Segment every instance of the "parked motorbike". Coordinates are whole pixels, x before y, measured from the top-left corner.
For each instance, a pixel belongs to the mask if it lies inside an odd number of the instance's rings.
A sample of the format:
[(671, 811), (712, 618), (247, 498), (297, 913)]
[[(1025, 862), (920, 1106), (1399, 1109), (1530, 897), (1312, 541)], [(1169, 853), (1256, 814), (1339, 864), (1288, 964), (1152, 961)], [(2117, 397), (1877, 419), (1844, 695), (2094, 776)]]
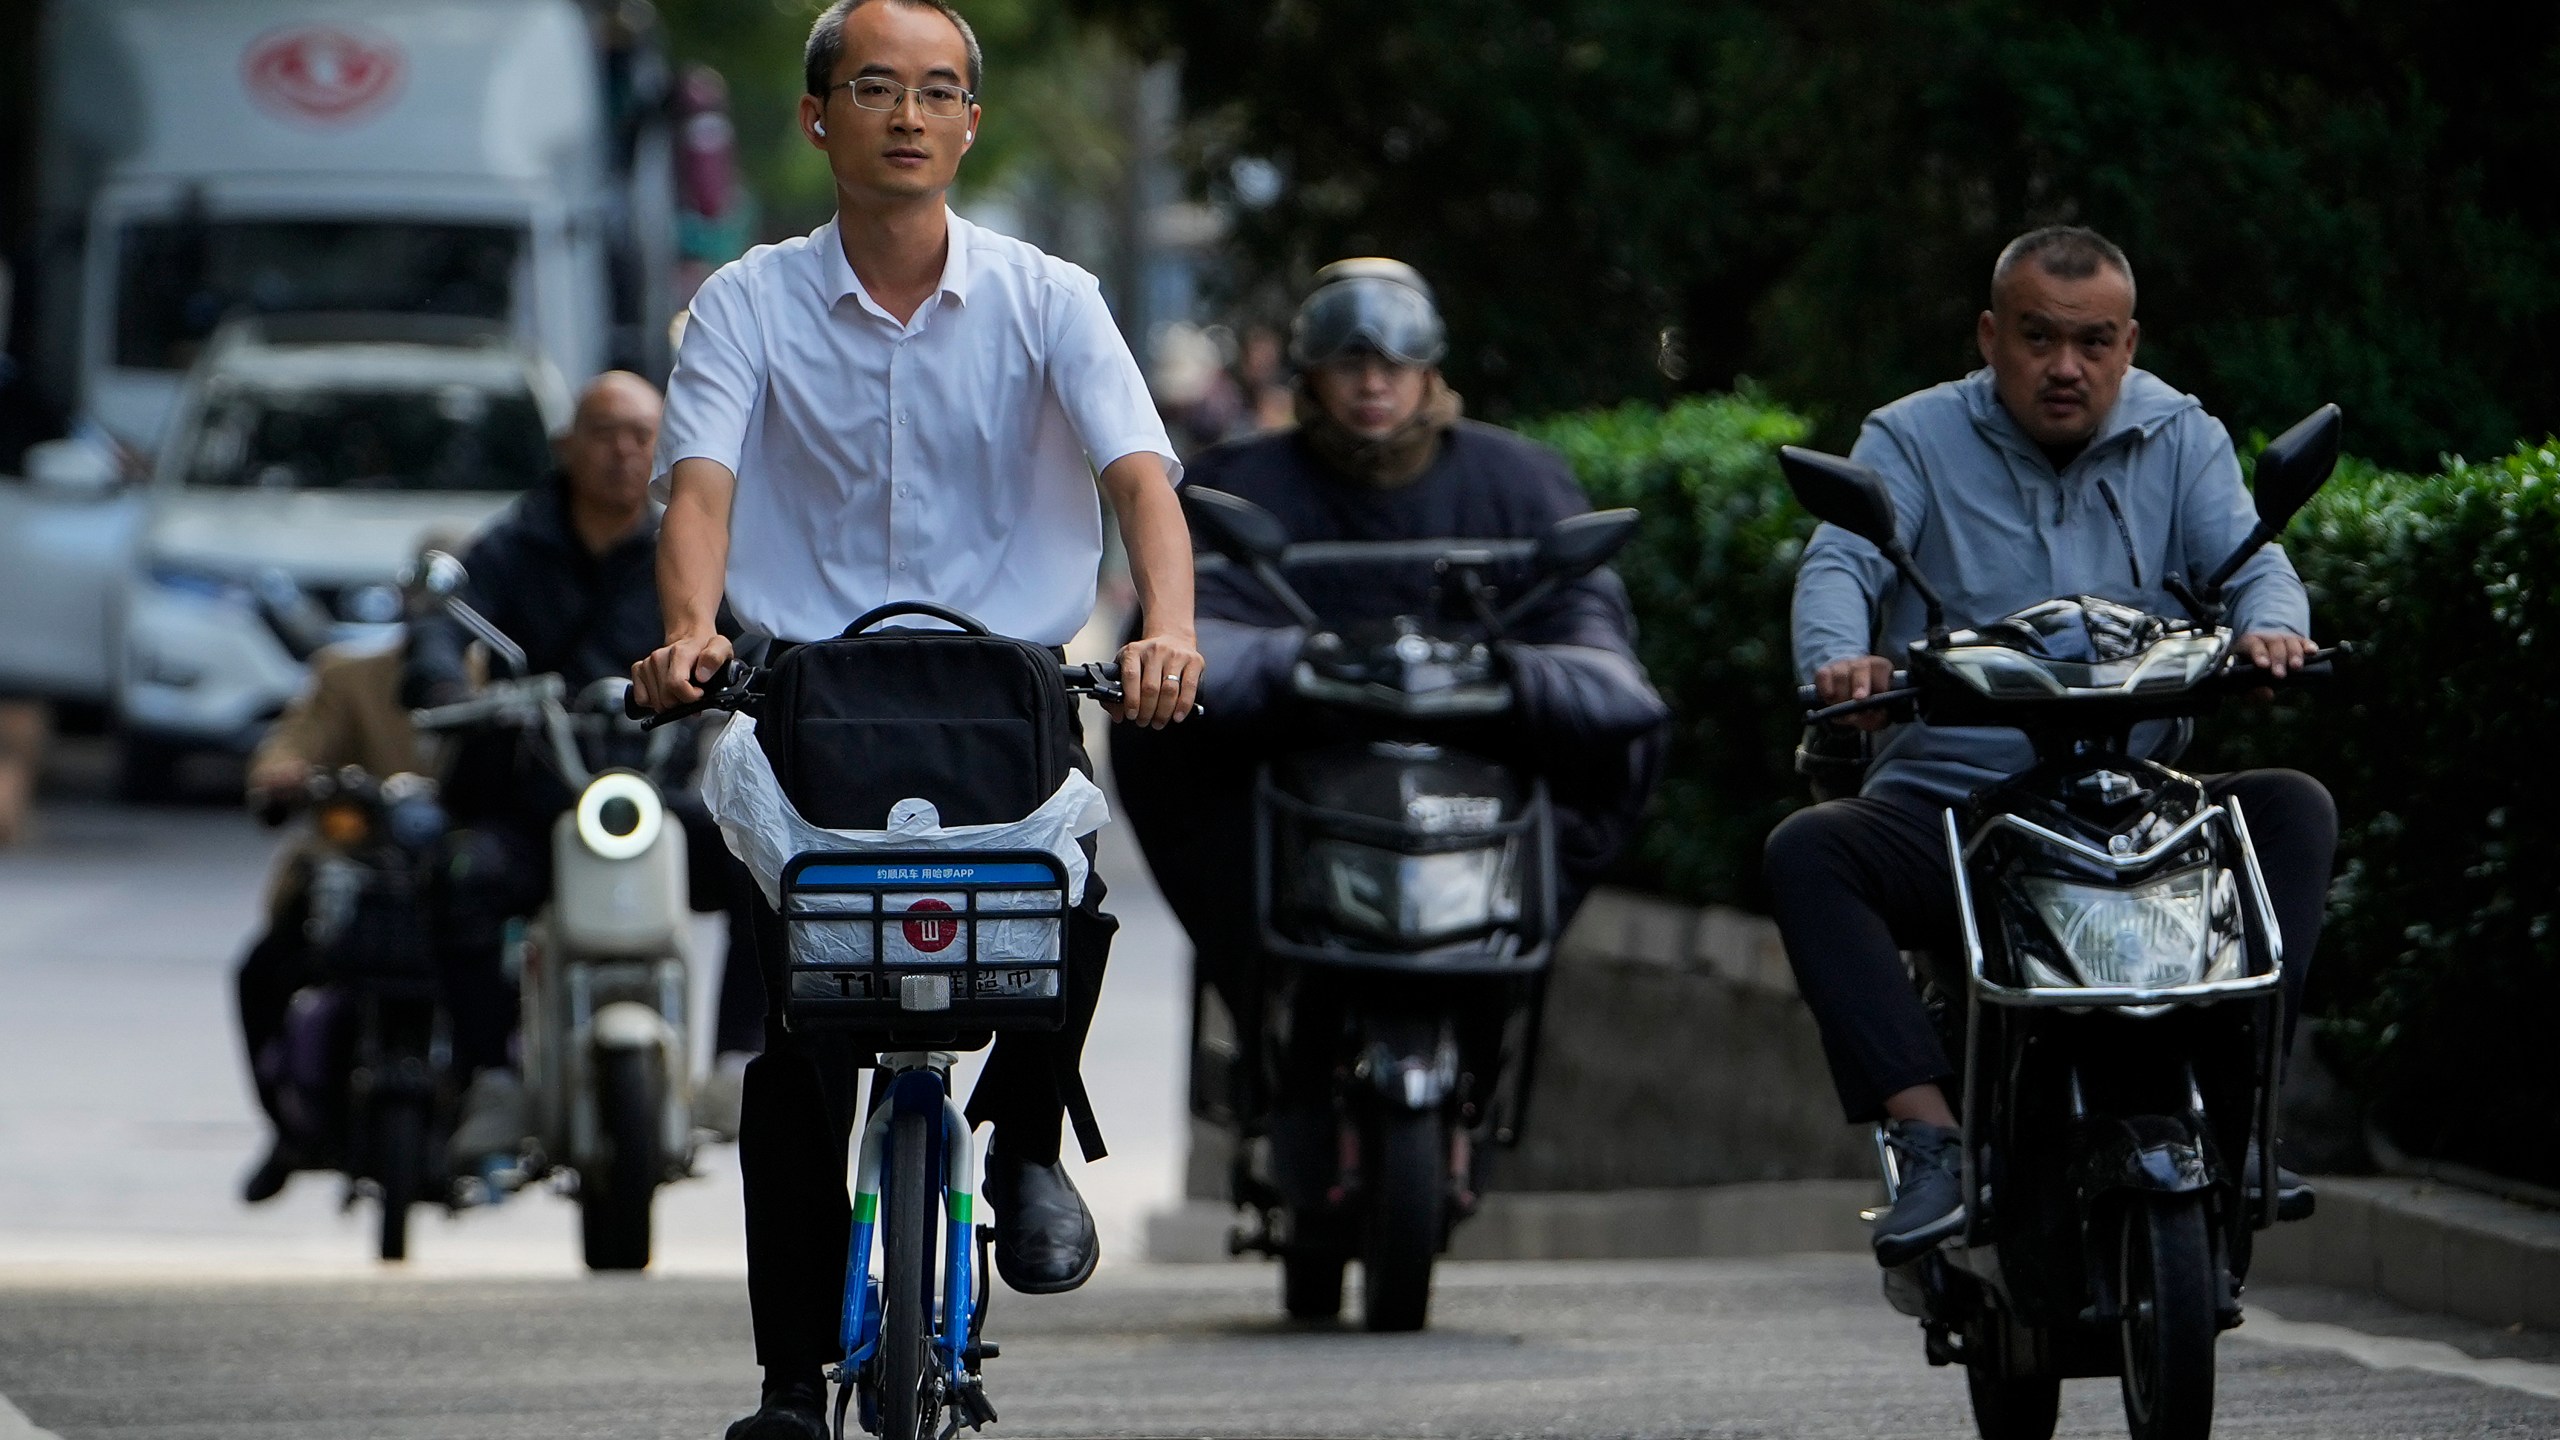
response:
[(432, 851), (445, 826), (432, 781), (412, 773), (379, 778), (353, 766), (319, 775), (266, 818), (280, 824), (291, 808), (309, 812), (315, 841), (302, 900), (304, 929), (316, 982), (295, 992), (279, 1037), (256, 1060), (276, 1094), (285, 1141), (300, 1155), (345, 1173), (349, 1208), (368, 1195), (379, 1203), (378, 1254), (386, 1262), (406, 1259), (409, 1208), (441, 1194), (430, 1180), (444, 1171), (443, 1145), (455, 1108), (449, 1037), (428, 942), (426, 891)]
[(509, 947), (507, 966), (521, 996), (520, 1046), (529, 1130), (514, 1162), (477, 1177), (481, 1199), (495, 1199), (547, 1178), (572, 1190), (581, 1208), (584, 1259), (592, 1270), (637, 1270), (650, 1263), (656, 1187), (693, 1174), (691, 955), (686, 834), (663, 798), (672, 772), (691, 759), (693, 732), (680, 726), (646, 734), (624, 715), (629, 680), (607, 676), (570, 697), (558, 675), (531, 675), (521, 648), (454, 594), (464, 578), (459, 562), (441, 554), (429, 557), (428, 586), (509, 673), (467, 700), (415, 713), (421, 731), (510, 730), (579, 798), (553, 825), (553, 893)]
[[(1634, 510), (1573, 516), (1531, 542), (1455, 542), (1424, 558), (1409, 544), (1328, 544), (1327, 563), (1431, 564), (1436, 577), (1428, 612), (1339, 625), (1317, 614), (1281, 571), (1288, 536), (1275, 516), (1235, 496), (1194, 488), (1184, 492), (1194, 530), (1231, 563), (1248, 568), (1310, 635), (1293, 677), (1298, 745), (1261, 767), (1254, 795), (1258, 1002), (1231, 1016), (1207, 987), (1195, 988), (1194, 1111), (1241, 1134), (1230, 1195), (1254, 1217), (1231, 1244), (1280, 1259), (1286, 1312), (1302, 1320), (1339, 1314), (1347, 1260), (1361, 1259), (1365, 1324), (1374, 1331), (1417, 1330), (1426, 1323), (1433, 1267), (1455, 1224), (1474, 1209), (1484, 1146), (1514, 1143), (1522, 1119), (1557, 920), (1555, 840), (1545, 784), (1520, 764), (1497, 758), (1513, 697), (1492, 645), (1564, 585), (1599, 568), (1633, 536)], [(1527, 573), (1507, 598), (1491, 575)]]
[[(1922, 1323), (1929, 1363), (1966, 1365), (1977, 1427), (1985, 1440), (2044, 1440), (2054, 1431), (2062, 1379), (2116, 1375), (2135, 1440), (2198, 1440), (2211, 1432), (2217, 1334), (2239, 1324), (2254, 1232), (2278, 1221), (2277, 1090), (2286, 1025), (2281, 935), (2240, 803), (2132, 750), (2136, 723), (2206, 716), (2229, 694), (2268, 685), (2268, 675), (2234, 654), (2223, 586), (2324, 484), (2338, 456), (2338, 409), (2329, 405), (2286, 432), (2257, 461), (2253, 534), (2210, 578), (2170, 586), (2190, 614), (2162, 617), (2086, 594), (2044, 602), (1987, 624), (1950, 630), (1940, 599), (1895, 539), (1895, 512), (1881, 477), (1850, 461), (1790, 448), (1781, 454), (1788, 481), (1806, 510), (1877, 545), (1925, 602), (1928, 629), (1888, 691), (1809, 712), (1818, 724), (1873, 710), (1934, 725), (2014, 727), (2033, 741), (2037, 763), (1943, 817), (1964, 954), (1925, 957), (1916, 981), (1961, 1069), (1963, 1231), (1936, 1251), (1885, 1275), (1886, 1298)], [(2323, 674), (2336, 651), (2320, 651), (2307, 673)], [(1898, 1178), (1879, 1138), (1888, 1191)]]

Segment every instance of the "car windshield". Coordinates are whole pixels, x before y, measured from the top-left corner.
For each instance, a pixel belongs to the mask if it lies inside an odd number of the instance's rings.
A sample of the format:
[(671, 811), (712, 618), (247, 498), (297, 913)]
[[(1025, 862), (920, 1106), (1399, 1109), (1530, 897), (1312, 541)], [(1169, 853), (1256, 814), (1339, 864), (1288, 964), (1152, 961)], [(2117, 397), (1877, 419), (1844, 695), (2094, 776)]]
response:
[(505, 322), (510, 317), (520, 231), (499, 225), (322, 221), (214, 221), (181, 219), (130, 224), (121, 233), (116, 317), (116, 364), (132, 368), (175, 370), (189, 367), (216, 326), (235, 315), (349, 312), (443, 315)]
[(528, 488), (546, 472), (550, 462), (543, 418), (529, 389), (494, 391), (471, 384), (418, 389), (219, 387), (209, 395), (183, 478), (189, 485), (268, 490), (349, 490), (415, 492), (513, 492)]

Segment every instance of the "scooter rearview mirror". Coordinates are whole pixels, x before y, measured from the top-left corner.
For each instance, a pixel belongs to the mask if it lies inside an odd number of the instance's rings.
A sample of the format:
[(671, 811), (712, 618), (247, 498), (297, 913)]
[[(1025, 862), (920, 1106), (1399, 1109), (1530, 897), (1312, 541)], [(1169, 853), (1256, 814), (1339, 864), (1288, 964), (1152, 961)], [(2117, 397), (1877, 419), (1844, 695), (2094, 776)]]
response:
[(2340, 451), (2343, 412), (2332, 402), (2311, 413), (2272, 441), (2259, 456), (2254, 475), (2254, 504), (2259, 521), (2239, 547), (2208, 579), (2198, 598), (2204, 606), (2218, 611), (2224, 586), (2244, 563), (2275, 538), (2332, 476)]
[(1300, 625), (1313, 631), (1319, 623), (1314, 613), (1282, 575), (1277, 564), (1287, 547), (1289, 536), (1284, 522), (1267, 510), (1238, 496), (1199, 486), (1185, 486), (1179, 493), (1188, 521), (1214, 551), (1253, 573)]
[(457, 594), (468, 580), (468, 573), (462, 562), (450, 553), (440, 550), (428, 550), (421, 558), (421, 571), (417, 582), (426, 593), (441, 600)]
[(1631, 508), (1617, 508), (1568, 517), (1548, 528), (1538, 539), (1534, 560), (1539, 573), (1569, 580), (1585, 576), (1608, 562), (1632, 540), (1640, 519), (1639, 512)]
[(2255, 471), (2254, 502), (2262, 526), (2272, 535), (2280, 532), (2331, 476), (2339, 455), (2342, 424), (2340, 407), (2331, 402), (2305, 417), (2269, 444), (2259, 458)]
[(1278, 560), (1288, 543), (1287, 529), (1274, 514), (1251, 502), (1229, 493), (1197, 486), (1185, 486), (1180, 492), (1184, 510), (1194, 529), (1206, 539), (1212, 549), (1231, 560), (1244, 565)]
[(1871, 469), (1851, 460), (1792, 445), (1780, 448), (1781, 469), (1797, 501), (1816, 518), (1865, 539), (1883, 553), (1923, 600), (1928, 629), (1934, 634), (1944, 628), (1944, 603), (1898, 540), (1896, 511), (1884, 480)]
[(1888, 553), (1897, 546), (1895, 514), (1889, 492), (1880, 476), (1854, 461), (1792, 445), (1780, 448), (1781, 469), (1797, 501), (1815, 517), (1865, 539)]

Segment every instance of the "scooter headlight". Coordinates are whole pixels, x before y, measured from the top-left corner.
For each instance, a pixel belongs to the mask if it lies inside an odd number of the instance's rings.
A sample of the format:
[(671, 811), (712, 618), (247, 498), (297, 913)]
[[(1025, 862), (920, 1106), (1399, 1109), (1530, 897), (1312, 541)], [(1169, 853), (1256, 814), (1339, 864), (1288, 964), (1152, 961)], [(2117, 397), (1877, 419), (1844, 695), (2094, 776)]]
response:
[(665, 822), (664, 805), (655, 787), (640, 775), (616, 771), (597, 776), (581, 795), (576, 812), (576, 827), (581, 840), (591, 852), (606, 860), (627, 860), (643, 854), (657, 841)]
[(1514, 840), (1483, 847), (1415, 855), (1326, 838), (1309, 847), (1318, 904), (1343, 923), (1384, 938), (1421, 941), (1462, 934), (1517, 920), (1520, 914), (1518, 846)]
[(2245, 945), (2240, 925), (2235, 884), (2227, 869), (2200, 867), (2136, 887), (2114, 888), (2039, 876), (2020, 877), (2020, 885), (2081, 979), (2074, 981), (2037, 962), (2026, 966), (2029, 982), (2048, 987), (2094, 986), (2154, 989), (2239, 977), (2245, 965)]

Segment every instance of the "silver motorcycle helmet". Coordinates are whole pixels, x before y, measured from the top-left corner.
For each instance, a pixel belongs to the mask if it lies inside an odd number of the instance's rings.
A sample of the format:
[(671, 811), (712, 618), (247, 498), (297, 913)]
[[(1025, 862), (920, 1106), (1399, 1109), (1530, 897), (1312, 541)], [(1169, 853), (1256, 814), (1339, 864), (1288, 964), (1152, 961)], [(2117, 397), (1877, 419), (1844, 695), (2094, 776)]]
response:
[(1291, 326), (1289, 357), (1296, 369), (1309, 370), (1362, 351), (1372, 351), (1397, 364), (1419, 366), (1436, 365), (1447, 350), (1445, 329), (1430, 287), (1415, 268), (1395, 259), (1371, 257), (1337, 261), (1316, 272), (1316, 286), (1299, 308)]

